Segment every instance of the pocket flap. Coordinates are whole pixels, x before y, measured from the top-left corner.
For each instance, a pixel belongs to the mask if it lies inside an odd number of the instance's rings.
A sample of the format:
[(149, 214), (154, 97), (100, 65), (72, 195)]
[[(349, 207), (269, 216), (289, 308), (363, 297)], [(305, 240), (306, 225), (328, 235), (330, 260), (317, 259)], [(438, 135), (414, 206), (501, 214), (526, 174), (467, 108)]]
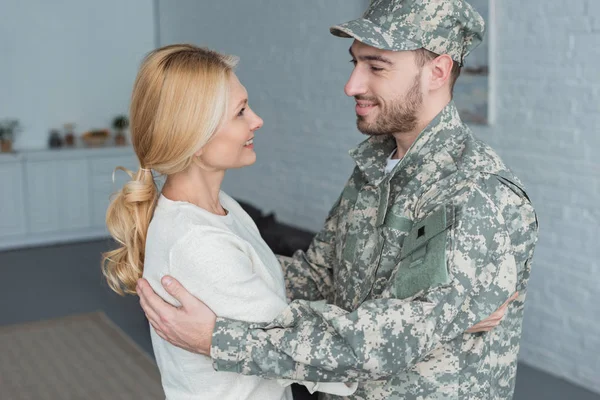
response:
[(426, 244), (431, 239), (445, 230), (454, 223), (454, 206), (442, 206), (420, 221), (415, 223), (414, 224), (409, 234), (406, 238), (401, 253), (401, 259), (405, 258)]

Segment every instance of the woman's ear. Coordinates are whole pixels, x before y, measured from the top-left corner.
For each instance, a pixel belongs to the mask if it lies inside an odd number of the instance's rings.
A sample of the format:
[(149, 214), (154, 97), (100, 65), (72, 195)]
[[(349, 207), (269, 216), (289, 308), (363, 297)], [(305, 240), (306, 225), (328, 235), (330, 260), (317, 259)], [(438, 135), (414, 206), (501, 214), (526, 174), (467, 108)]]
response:
[(449, 80), (454, 62), (450, 56), (446, 54), (439, 56), (431, 61), (431, 74), (430, 89), (435, 90), (440, 88), (444, 86)]

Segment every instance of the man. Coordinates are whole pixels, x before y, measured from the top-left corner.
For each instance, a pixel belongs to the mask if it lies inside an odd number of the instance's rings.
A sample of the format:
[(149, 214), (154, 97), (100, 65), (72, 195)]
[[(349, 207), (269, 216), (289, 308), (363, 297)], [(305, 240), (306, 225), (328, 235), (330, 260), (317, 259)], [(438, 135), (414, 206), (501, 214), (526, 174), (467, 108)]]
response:
[[(139, 282), (138, 291), (144, 311), (159, 334), (174, 344), (212, 357), (215, 369), (265, 377), (315, 381), (359, 381), (355, 399), (510, 399), (513, 393), (524, 303), (537, 231), (537, 217), (522, 185), (491, 148), (473, 137), (459, 117), (452, 99), (452, 89), (465, 57), (480, 43), (483, 33), (483, 18), (464, 0), (373, 0), (362, 18), (330, 28), (333, 35), (354, 38), (350, 51), (355, 67), (345, 88), (346, 94), (355, 97), (358, 129), (370, 137), (350, 153), (358, 164), (321, 230), (306, 253), (297, 252), (294, 257), (282, 260), (289, 297), (295, 301), (270, 324), (255, 324), (216, 318), (211, 311), (171, 279), (167, 288), (184, 306), (180, 309), (172, 309), (155, 296), (145, 281)], [(474, 333), (468, 328), (505, 305), (506, 300), (518, 292), (501, 324), (489, 333)]]

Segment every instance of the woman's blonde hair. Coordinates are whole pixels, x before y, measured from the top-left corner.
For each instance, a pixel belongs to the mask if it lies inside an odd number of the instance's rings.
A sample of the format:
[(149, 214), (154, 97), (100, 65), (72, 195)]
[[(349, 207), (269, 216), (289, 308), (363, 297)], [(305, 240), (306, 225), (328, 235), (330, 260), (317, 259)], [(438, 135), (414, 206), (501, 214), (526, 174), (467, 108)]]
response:
[(207, 143), (217, 130), (227, 111), (229, 88), (229, 79), (237, 62), (237, 58), (187, 44), (178, 44), (160, 48), (147, 55), (140, 68), (133, 89), (130, 108), (130, 127), (132, 144), (141, 168), (135, 173), (119, 167), (130, 175), (131, 179), (111, 200), (106, 217), (106, 224), (110, 233), (121, 247), (103, 254), (102, 270), (111, 289), (122, 295), (126, 293), (135, 294), (135, 286), (143, 271), (146, 235), (159, 195), (151, 170), (166, 176), (185, 170), (192, 163), (195, 153)]

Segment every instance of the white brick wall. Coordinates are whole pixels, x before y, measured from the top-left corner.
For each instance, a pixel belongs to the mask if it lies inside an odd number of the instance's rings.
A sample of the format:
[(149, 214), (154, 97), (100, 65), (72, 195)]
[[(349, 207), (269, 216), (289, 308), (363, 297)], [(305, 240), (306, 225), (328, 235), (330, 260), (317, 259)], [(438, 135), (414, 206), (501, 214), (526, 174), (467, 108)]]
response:
[[(600, 0), (499, 0), (495, 6), (497, 23), (494, 60), (495, 92), (495, 121), (492, 127), (472, 127), (476, 134), (494, 146), (526, 184), (539, 214), (541, 234), (532, 275), (521, 350), (522, 361), (596, 391), (600, 392), (600, 274), (598, 243), (600, 222), (600, 162), (597, 157), (600, 141), (596, 130), (600, 122)], [(191, 0), (160, 0), (161, 44), (188, 41), (203, 44), (242, 56), (238, 74), (248, 89), (252, 106), (265, 119), (265, 127), (257, 134), (256, 147), (259, 159), (255, 166), (227, 174), (225, 189), (234, 196), (250, 201), (268, 211), (275, 211), (279, 220), (313, 230), (318, 230), (354, 165), (346, 152), (363, 138), (355, 129), (352, 101), (345, 97), (342, 90), (350, 71), (347, 50), (351, 42), (328, 35), (329, 25), (358, 17), (366, 5), (365, 0), (317, 0), (301, 2), (274, 0), (199, 2)], [(227, 18), (235, 29), (223, 35), (223, 22)]]
[(600, 234), (600, 162), (596, 154), (600, 149), (600, 68), (600, 0), (531, 0), (522, 2), (496, 1), (496, 66), (496, 121), (493, 127), (472, 130), (498, 150), (505, 160), (525, 182), (539, 215), (541, 234), (535, 257), (525, 318), (520, 357), (526, 363), (596, 391), (600, 393), (600, 253), (598, 245)]

